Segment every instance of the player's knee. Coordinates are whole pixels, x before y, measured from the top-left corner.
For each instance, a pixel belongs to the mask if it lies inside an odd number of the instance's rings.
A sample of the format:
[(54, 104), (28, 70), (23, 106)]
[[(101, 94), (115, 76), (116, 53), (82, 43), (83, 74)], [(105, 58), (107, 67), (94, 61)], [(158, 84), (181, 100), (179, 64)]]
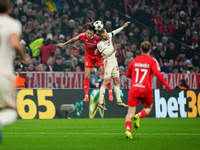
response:
[(114, 85), (119, 85), (119, 78), (114, 78)]
[(109, 78), (104, 78), (103, 82), (105, 86), (106, 85), (109, 83)]
[(89, 79), (90, 77), (90, 73), (86, 72), (85, 73), (85, 78)]

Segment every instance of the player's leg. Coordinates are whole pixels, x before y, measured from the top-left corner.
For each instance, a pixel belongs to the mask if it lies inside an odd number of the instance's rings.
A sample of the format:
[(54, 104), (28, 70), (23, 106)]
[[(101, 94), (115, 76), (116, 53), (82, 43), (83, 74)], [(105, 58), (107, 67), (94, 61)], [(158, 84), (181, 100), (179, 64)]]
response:
[(120, 95), (119, 81), (119, 77), (115, 77), (113, 78), (114, 84), (114, 90), (116, 97), (117, 101), (117, 105), (119, 106), (126, 107), (128, 106), (126, 104), (122, 102)]
[(139, 118), (142, 118), (146, 116), (151, 112), (153, 105), (152, 103), (151, 105), (147, 105), (143, 107), (145, 108), (143, 109), (137, 114), (135, 115), (138, 115)]
[(90, 76), (91, 68), (85, 68), (85, 73), (84, 86), (85, 97), (83, 101), (84, 102), (88, 102), (89, 100), (88, 96), (89, 88), (89, 80)]
[[(109, 99), (111, 101), (113, 100), (112, 87), (111, 87), (111, 83), (109, 78), (109, 81), (107, 85), (109, 91)], [(104, 74), (104, 66), (103, 65), (99, 67), (103, 75)], [(105, 64), (105, 67), (107, 67), (107, 65)], [(106, 63), (106, 62), (105, 62)]]
[(152, 109), (153, 105), (153, 96), (145, 98), (141, 98), (141, 101), (144, 106), (144, 110), (143, 108), (139, 113), (134, 115), (134, 126), (137, 130), (139, 127), (139, 119), (144, 117), (150, 113)]
[[(8, 79), (1, 77), (0, 80), (0, 104), (2, 105), (3, 109), (0, 114), (0, 131), (1, 132), (1, 128), (6, 125), (12, 124), (17, 118), (16, 103), (15, 99), (15, 95), (14, 82)], [(1, 133), (0, 134), (0, 142), (2, 137)]]
[(132, 136), (131, 130), (132, 126), (132, 119), (136, 111), (136, 107), (134, 105), (133, 107), (131, 106), (129, 107), (128, 108), (128, 112), (126, 116), (125, 124), (126, 130), (125, 134), (127, 138), (132, 138), (130, 139), (134, 138)]
[(100, 88), (100, 96), (99, 100), (98, 107), (104, 110), (107, 110), (104, 104), (103, 99), (105, 94), (105, 90), (107, 85), (109, 81), (109, 78), (105, 78), (104, 77), (103, 82)]

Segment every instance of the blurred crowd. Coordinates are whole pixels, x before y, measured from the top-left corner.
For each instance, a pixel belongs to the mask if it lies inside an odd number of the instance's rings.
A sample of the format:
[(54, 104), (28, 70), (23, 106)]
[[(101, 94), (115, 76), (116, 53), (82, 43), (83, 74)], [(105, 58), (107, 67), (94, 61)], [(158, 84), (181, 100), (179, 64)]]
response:
[(114, 38), (117, 43), (117, 55), (120, 73), (125, 73), (129, 64), (132, 60), (132, 59), (140, 54), (139, 48), (142, 41), (147, 40), (152, 43), (152, 57), (156, 58), (161, 66), (161, 70), (166, 73), (199, 73), (200, 61), (200, 37), (200, 2), (192, 0), (171, 0), (167, 1), (161, 0), (78, 0), (11, 0), (11, 4), (10, 15), (20, 21), (23, 26), (22, 38), (21, 43), (25, 46), (26, 56), (30, 58), (32, 63), (27, 66), (17, 57), (14, 63), (16, 72), (27, 71), (31, 72), (34, 71), (47, 71), (80, 72), (84, 71), (84, 56), (85, 50), (83, 42), (80, 40), (70, 45), (68, 45), (62, 48), (56, 47), (55, 44), (65, 42), (70, 39), (85, 31), (85, 24), (97, 20), (102, 20), (107, 31), (111, 31), (121, 26), (127, 21), (131, 21), (131, 24)]

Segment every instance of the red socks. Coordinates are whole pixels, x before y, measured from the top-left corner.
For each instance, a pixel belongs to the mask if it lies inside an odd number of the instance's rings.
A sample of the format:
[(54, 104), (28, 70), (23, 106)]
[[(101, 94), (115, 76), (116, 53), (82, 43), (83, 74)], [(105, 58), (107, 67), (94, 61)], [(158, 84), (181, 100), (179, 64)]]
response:
[(89, 79), (85, 78), (84, 81), (84, 85), (85, 97), (87, 95), (88, 97), (89, 85)]
[(146, 111), (145, 110), (141, 110), (138, 114), (140, 119), (141, 118), (142, 118), (146, 116)]
[(111, 81), (109, 79), (109, 83), (107, 85), (109, 91), (112, 90), (111, 85)]
[(126, 121), (125, 126), (126, 124), (126, 131), (130, 131), (131, 133), (132, 123), (131, 121)]

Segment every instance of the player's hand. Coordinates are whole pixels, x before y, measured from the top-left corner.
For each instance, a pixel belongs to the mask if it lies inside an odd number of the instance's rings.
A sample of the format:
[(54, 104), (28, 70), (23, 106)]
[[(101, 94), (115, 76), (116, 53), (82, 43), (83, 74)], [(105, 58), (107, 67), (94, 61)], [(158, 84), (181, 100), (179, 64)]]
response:
[(167, 86), (167, 89), (170, 91), (172, 91), (172, 87), (170, 86), (171, 85)]
[(94, 54), (94, 55), (98, 55), (99, 53), (98, 49), (95, 49)]
[(22, 63), (26, 65), (28, 65), (32, 62), (31, 61), (30, 57), (29, 57), (25, 55), (22, 59)]
[(117, 49), (117, 44), (115, 43), (114, 42), (113, 46), (116, 51)]
[(125, 28), (131, 23), (129, 22), (127, 22), (121, 27)]
[(64, 43), (60, 43), (58, 44), (54, 45), (60, 47), (66, 46), (64, 44)]

